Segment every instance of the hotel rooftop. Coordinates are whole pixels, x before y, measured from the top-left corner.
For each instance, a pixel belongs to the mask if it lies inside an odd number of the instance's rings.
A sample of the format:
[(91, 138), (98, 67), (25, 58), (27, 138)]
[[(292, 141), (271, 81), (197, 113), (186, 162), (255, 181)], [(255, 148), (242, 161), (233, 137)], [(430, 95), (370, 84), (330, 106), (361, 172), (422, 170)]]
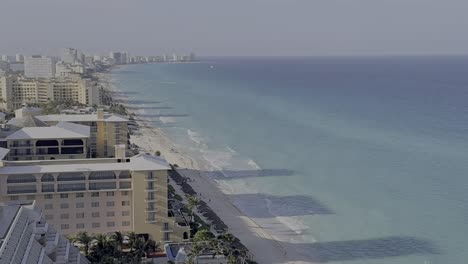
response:
[(128, 122), (128, 119), (118, 115), (104, 113), (101, 119), (98, 114), (62, 114), (48, 115), (44, 115), (36, 116), (38, 119), (44, 122), (58, 122), (62, 121), (71, 122), (95, 122), (99, 121), (112, 122)]

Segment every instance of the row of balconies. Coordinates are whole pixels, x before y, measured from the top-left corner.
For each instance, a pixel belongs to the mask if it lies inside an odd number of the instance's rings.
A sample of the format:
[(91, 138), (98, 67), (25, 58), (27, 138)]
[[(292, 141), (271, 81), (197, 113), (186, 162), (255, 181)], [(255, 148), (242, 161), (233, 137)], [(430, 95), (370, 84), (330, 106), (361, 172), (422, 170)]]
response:
[[(45, 193), (68, 192), (98, 191), (103, 190), (128, 190), (132, 188), (131, 181), (124, 181), (119, 183), (117, 188), (117, 182), (107, 183), (88, 183), (88, 187), (86, 183), (57, 184), (57, 188), (54, 184), (42, 184), (41, 188), (41, 192), (38, 192), (36, 185), (19, 185), (7, 186), (7, 195), (20, 194), (26, 194)], [(17, 188), (13, 189), (13, 187), (25, 187), (23, 188)]]

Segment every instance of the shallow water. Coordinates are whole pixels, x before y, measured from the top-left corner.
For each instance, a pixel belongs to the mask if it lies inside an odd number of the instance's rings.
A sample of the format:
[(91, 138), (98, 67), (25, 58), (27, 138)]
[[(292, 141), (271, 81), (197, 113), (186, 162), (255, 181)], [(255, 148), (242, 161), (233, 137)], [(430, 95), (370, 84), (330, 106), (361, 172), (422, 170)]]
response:
[(199, 64), (162, 64), (126, 66), (114, 72), (113, 78), (124, 91), (136, 92), (128, 95), (143, 106), (142, 111), (167, 133), (178, 145), (209, 168), (219, 170), (211, 175), (231, 197), (234, 203), (295, 252), (290, 259), (328, 263), (427, 263), (465, 263), (468, 258), (468, 243), (465, 237), (468, 230), (468, 58), (418, 58), (251, 58), (235, 59), (215, 58)]

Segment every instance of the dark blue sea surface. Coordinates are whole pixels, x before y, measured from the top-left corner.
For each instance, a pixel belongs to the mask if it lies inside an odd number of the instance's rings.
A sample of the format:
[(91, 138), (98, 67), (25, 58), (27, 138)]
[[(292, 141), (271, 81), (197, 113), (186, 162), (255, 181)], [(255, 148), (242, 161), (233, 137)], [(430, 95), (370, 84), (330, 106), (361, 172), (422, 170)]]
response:
[(203, 63), (132, 65), (115, 70), (113, 76), (121, 90), (135, 92), (130, 95), (134, 100), (144, 100), (141, 111), (178, 144), (180, 148), (189, 153), (209, 170), (218, 170), (210, 174), (238, 207), (262, 225), (288, 248), (290, 260), (321, 263), (432, 264), (468, 263), (468, 118), (468, 57), (398, 57), (338, 58), (312, 57), (308, 58), (206, 58)]

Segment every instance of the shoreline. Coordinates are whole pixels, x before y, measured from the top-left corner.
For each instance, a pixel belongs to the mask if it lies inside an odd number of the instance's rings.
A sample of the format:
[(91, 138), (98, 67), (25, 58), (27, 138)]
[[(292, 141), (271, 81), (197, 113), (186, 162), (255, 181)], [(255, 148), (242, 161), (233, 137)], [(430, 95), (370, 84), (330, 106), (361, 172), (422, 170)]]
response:
[[(215, 213), (228, 228), (228, 232), (239, 238), (241, 242), (250, 252), (258, 263), (300, 263), (287, 260), (288, 251), (277, 238), (271, 235), (253, 219), (247, 216), (237, 207), (232, 202), (219, 186), (206, 172), (208, 168), (178, 148), (174, 142), (160, 129), (151, 125), (151, 121), (139, 116), (139, 105), (125, 100), (125, 98), (118, 98), (118, 100), (131, 108), (130, 112), (135, 113), (135, 121), (138, 126), (137, 133), (130, 136), (130, 143), (139, 146), (141, 152), (154, 153), (159, 150), (162, 156), (171, 164), (178, 164), (177, 172), (186, 179), (191, 188), (198, 194), (200, 199)], [(122, 92), (113, 84), (109, 73), (100, 73), (98, 76), (99, 81), (104, 88), (114, 93)], [(208, 223), (211, 223), (202, 214), (198, 213), (201, 218)], [(181, 189), (178, 184), (176, 189)]]

